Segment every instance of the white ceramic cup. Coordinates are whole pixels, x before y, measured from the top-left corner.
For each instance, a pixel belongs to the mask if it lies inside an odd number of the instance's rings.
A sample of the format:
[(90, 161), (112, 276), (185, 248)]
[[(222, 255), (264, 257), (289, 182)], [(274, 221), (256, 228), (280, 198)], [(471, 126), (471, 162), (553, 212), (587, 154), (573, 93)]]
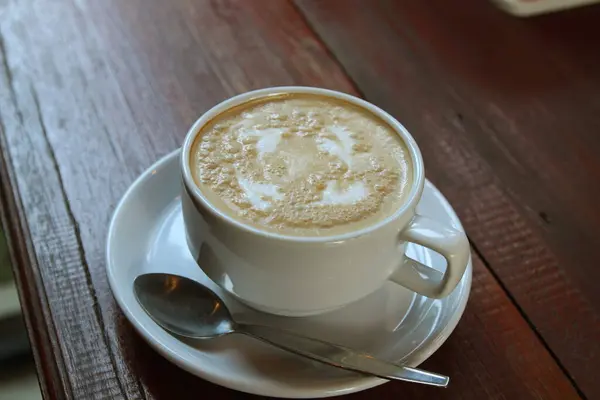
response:
[[(309, 87), (275, 87), (245, 93), (226, 100), (209, 110), (196, 121), (187, 134), (181, 151), (181, 166), (183, 178), (182, 202), (188, 245), (200, 268), (218, 285), (249, 306), (270, 313), (287, 316), (303, 316), (323, 313), (356, 301), (375, 291), (389, 280), (428, 297), (438, 298), (446, 296), (457, 286), (466, 268), (469, 257), (469, 244), (465, 234), (431, 219), (416, 214), (415, 209), (423, 192), (425, 178), (422, 156), (413, 138), (399, 122), (383, 110), (359, 98), (335, 91)], [(311, 237), (289, 236), (260, 230), (233, 218), (211, 204), (194, 182), (190, 169), (190, 152), (192, 144), (200, 129), (208, 122), (224, 111), (253, 99), (283, 93), (299, 93), (325, 95), (355, 104), (373, 113), (393, 127), (407, 145), (413, 166), (413, 185), (405, 202), (393, 215), (366, 228), (331, 237)], [(404, 252), (406, 242), (412, 242), (429, 248), (443, 255), (447, 261), (446, 271), (442, 274), (406, 256)]]

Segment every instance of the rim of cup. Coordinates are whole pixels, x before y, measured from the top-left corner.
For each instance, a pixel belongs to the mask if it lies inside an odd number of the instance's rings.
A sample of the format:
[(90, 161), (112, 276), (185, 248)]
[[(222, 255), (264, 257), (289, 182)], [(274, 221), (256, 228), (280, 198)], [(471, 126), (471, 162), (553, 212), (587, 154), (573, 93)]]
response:
[[(267, 238), (291, 242), (306, 243), (322, 243), (339, 242), (369, 234), (395, 221), (405, 213), (415, 207), (420, 197), (424, 184), (424, 167), (421, 153), (415, 140), (401, 123), (388, 113), (377, 106), (357, 97), (342, 92), (314, 87), (300, 86), (281, 86), (250, 91), (234, 96), (215, 105), (196, 120), (187, 133), (183, 144), (180, 159), (184, 185), (189, 195), (203, 206), (209, 212), (229, 225), (243, 231)], [(413, 183), (405, 202), (392, 214), (378, 222), (363, 228), (341, 234), (328, 236), (295, 236), (266, 231), (248, 225), (228, 215), (209, 202), (193, 179), (190, 166), (190, 151), (193, 144), (202, 127), (219, 115), (232, 108), (244, 103), (271, 96), (276, 97), (290, 93), (295, 94), (311, 94), (329, 97), (342, 100), (358, 106), (372, 113), (381, 119), (394, 129), (404, 142), (409, 152), (413, 169)]]

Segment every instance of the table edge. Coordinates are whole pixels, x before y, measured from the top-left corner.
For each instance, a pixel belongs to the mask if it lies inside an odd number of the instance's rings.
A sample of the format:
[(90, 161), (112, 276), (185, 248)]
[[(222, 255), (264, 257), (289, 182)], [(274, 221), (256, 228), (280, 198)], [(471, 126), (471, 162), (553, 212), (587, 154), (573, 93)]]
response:
[(73, 398), (66, 376), (66, 366), (60, 352), (55, 328), (50, 315), (50, 306), (40, 276), (37, 258), (33, 249), (33, 245), (27, 226), (12, 166), (4, 129), (0, 120), (0, 222), (5, 234), (13, 271), (15, 282), (33, 356), (40, 388), (44, 399), (60, 399)]

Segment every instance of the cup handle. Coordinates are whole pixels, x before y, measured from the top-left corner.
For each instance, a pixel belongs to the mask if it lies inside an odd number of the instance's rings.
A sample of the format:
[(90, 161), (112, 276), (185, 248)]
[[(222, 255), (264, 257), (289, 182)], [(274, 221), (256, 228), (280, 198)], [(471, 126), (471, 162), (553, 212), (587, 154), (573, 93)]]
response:
[(459, 283), (466, 269), (470, 255), (470, 249), (468, 239), (464, 233), (449, 227), (429, 218), (416, 214), (411, 223), (400, 235), (400, 240), (414, 243), (424, 246), (441, 254), (447, 260), (447, 267), (445, 273), (433, 269), (405, 255), (403, 264), (391, 275), (390, 280), (415, 292), (431, 298), (441, 298), (447, 296)]

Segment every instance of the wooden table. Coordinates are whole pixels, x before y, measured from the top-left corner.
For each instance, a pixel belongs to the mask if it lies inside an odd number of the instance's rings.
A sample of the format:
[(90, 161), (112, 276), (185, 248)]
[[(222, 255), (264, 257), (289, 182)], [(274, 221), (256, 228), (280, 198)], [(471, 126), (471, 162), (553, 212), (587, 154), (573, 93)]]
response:
[(135, 177), (160, 157), (178, 147), (191, 123), (205, 110), (229, 96), (255, 88), (288, 84), (320, 86), (359, 95), (391, 112), (408, 127), (420, 145), (426, 161), (427, 176), (443, 191), (460, 215), (471, 241), (474, 263), (473, 289), (466, 313), (452, 337), (422, 367), (452, 375), (451, 388), (440, 390), (393, 382), (349, 398), (520, 399), (600, 399), (600, 239), (600, 7), (594, 6), (533, 19), (518, 19), (505, 14), (485, 0), (310, 1), (74, 0), (5, 0), (0, 2), (0, 112), (2, 221), (9, 238), (19, 289), (44, 395), (48, 399), (148, 399), (245, 398), (249, 396), (209, 384), (176, 368), (152, 351), (133, 330), (116, 305), (106, 281), (104, 250), (108, 222), (116, 203)]

